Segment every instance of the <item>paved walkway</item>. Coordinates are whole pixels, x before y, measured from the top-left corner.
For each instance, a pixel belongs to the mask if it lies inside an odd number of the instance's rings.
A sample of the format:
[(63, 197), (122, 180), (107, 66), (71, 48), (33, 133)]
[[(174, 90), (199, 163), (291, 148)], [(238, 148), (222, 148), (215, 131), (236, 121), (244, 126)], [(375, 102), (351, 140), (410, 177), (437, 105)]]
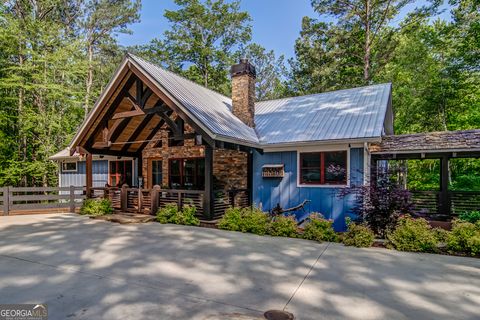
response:
[(480, 259), (423, 254), (403, 253), (382, 249), (364, 249), (348, 248), (338, 244), (323, 244), (298, 239), (272, 238), (210, 229), (157, 224), (123, 225), (94, 220), (70, 214), (0, 217), (0, 303), (48, 303), (50, 319), (260, 319), (263, 312), (269, 309), (285, 309), (295, 314), (298, 319), (479, 319), (480, 312)]

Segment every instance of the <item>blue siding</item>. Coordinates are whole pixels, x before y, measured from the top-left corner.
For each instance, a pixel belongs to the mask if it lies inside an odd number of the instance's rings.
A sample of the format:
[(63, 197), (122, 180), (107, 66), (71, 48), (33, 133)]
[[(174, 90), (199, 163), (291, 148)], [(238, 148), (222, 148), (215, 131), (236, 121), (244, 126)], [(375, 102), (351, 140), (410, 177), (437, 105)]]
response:
[[(254, 170), (253, 179), (253, 200), (256, 205), (261, 207), (265, 210), (271, 210), (278, 202), (283, 208), (292, 207), (307, 199), (311, 200), (311, 203), (307, 205), (306, 212), (319, 212), (327, 218), (334, 220), (334, 228), (338, 231), (342, 231), (346, 229), (345, 218), (352, 207), (353, 201), (351, 196), (343, 198), (338, 196), (340, 188), (316, 187), (297, 187), (297, 151), (289, 151), (287, 152), (275, 152), (262, 154), (255, 152), (253, 159), (253, 166)], [(363, 148), (350, 148), (350, 185), (359, 185), (363, 184)], [(285, 168), (285, 176), (282, 178), (262, 178), (261, 173), (261, 169), (264, 164), (284, 164)]]
[[(86, 165), (85, 161), (77, 161), (77, 172), (60, 172), (61, 180), (61, 187), (76, 186), (86, 186), (86, 180), (85, 176), (86, 170)], [(93, 187), (104, 187), (108, 180), (108, 160), (93, 160), (92, 163), (93, 183)]]

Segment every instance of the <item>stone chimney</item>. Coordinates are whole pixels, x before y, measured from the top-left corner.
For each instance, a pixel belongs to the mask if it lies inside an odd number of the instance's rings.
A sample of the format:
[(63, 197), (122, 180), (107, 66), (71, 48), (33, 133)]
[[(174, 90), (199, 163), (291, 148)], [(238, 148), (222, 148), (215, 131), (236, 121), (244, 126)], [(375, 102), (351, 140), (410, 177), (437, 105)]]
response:
[(256, 73), (255, 68), (246, 58), (242, 58), (239, 63), (231, 67), (232, 87), (232, 113), (247, 125), (253, 128), (255, 127), (254, 119), (255, 105), (255, 85)]

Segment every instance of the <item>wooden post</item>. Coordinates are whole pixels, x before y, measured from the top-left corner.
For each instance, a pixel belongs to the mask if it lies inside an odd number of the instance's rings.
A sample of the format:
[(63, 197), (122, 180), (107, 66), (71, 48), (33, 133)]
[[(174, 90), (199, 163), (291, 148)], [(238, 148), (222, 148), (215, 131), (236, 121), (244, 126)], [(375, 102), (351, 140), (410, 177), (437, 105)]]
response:
[(213, 149), (208, 143), (205, 147), (205, 191), (203, 199), (203, 207), (204, 217), (209, 220), (213, 219), (214, 214), (213, 209), (213, 167)]
[(252, 206), (253, 200), (253, 154), (254, 150), (250, 150), (247, 155), (247, 188), (248, 206)]
[(125, 212), (127, 211), (128, 203), (128, 193), (127, 186), (125, 183), (121, 188), (121, 209), (124, 213)]
[(9, 200), (10, 186), (9, 188), (8, 186), (3, 188), (3, 215), (9, 215)]
[(439, 213), (443, 214), (450, 215), (451, 211), (450, 199), (448, 190), (449, 184), (449, 160), (448, 155), (444, 155), (440, 160), (441, 165), (440, 176), (440, 185), (439, 208)]
[(136, 210), (140, 213), (144, 210), (142, 210), (143, 208), (143, 194), (141, 189), (139, 186), (138, 191), (138, 210)]
[(86, 195), (87, 199), (92, 197), (93, 177), (93, 170), (92, 165), (93, 167), (92, 159), (93, 161), (93, 156), (91, 153), (87, 153), (86, 156)]
[(141, 152), (140, 153), (137, 159), (137, 177), (138, 187), (142, 187), (144, 186), (140, 186), (140, 182), (139, 178), (142, 177), (143, 177), (143, 184), (145, 180), (145, 179), (143, 176), (143, 160)]
[(179, 210), (182, 210), (182, 193), (179, 191), (177, 191), (177, 206)]
[(158, 210), (159, 194), (160, 187), (157, 185), (156, 185), (152, 188), (151, 193), (151, 214), (155, 216)]
[(69, 197), (70, 211), (71, 213), (75, 213), (75, 188), (72, 184), (69, 189)]

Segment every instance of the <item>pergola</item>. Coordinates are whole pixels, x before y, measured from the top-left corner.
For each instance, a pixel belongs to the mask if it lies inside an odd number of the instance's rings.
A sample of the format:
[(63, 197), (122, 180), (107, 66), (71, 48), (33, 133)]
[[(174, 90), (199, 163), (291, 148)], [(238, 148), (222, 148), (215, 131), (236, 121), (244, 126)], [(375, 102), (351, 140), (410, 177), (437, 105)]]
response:
[(453, 208), (464, 210), (480, 209), (480, 192), (452, 191), (449, 190), (449, 160), (455, 158), (480, 158), (480, 130), (465, 130), (461, 131), (429, 132), (425, 133), (398, 135), (393, 135), (382, 137), (382, 143), (372, 144), (370, 148), (372, 172), (372, 177), (377, 177), (378, 164), (380, 160), (436, 159), (440, 159), (440, 185), (439, 192), (423, 192), (422, 202), (429, 202), (432, 209), (432, 201), (436, 201), (433, 205), (439, 214), (443, 214), (450, 215), (454, 212)]

